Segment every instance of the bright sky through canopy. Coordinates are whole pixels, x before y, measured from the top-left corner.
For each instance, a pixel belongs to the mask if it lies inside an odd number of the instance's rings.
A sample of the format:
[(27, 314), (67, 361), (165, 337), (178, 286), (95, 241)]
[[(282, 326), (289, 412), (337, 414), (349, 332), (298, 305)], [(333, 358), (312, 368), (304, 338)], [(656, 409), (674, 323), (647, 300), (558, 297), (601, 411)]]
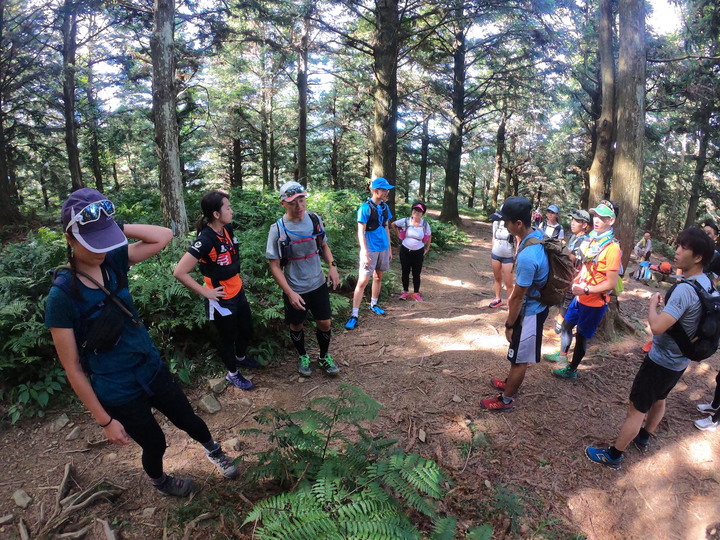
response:
[(647, 18), (647, 24), (653, 28), (657, 33), (662, 35), (678, 31), (681, 21), (680, 11), (677, 6), (673, 5), (667, 0), (649, 0), (653, 8), (653, 13)]

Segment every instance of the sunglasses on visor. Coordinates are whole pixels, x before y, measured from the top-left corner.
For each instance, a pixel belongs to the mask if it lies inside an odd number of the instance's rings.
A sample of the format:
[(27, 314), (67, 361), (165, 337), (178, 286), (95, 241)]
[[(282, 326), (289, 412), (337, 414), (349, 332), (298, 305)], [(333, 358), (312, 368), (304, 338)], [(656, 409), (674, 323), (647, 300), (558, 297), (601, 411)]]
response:
[(298, 194), (305, 193), (306, 193), (305, 188), (301, 186), (299, 186), (288, 189), (283, 195), (285, 198), (294, 196)]
[(109, 217), (114, 215), (115, 211), (115, 206), (110, 200), (101, 200), (88, 205), (77, 213), (67, 225), (66, 230), (67, 230), (75, 223), (82, 225), (100, 220), (101, 213), (105, 213)]

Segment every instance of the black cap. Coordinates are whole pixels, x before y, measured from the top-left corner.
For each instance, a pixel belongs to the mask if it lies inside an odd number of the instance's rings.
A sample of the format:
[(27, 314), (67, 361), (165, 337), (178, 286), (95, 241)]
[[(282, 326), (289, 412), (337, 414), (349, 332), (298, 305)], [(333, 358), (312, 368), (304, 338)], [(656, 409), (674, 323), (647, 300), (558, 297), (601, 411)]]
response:
[(529, 222), (531, 219), (532, 207), (531, 203), (527, 198), (519, 196), (514, 196), (506, 199), (498, 210), (490, 216), (490, 219), (494, 221), (504, 220)]

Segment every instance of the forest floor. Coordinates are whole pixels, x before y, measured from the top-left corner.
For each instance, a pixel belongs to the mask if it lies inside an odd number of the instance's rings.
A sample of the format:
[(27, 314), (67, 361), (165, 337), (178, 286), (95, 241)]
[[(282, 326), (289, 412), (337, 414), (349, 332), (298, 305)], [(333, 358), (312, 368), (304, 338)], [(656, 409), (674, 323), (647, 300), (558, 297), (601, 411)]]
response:
[[(252, 416), (265, 405), (292, 410), (303, 409), (312, 398), (336, 394), (340, 383), (358, 386), (384, 406), (371, 431), (396, 438), (403, 449), (437, 461), (455, 484), (443, 503), (445, 511), (458, 517), (459, 529), (490, 522), (496, 539), (526, 538), (612, 540), (643, 539), (720, 539), (720, 433), (697, 431), (691, 421), (700, 417), (694, 406), (711, 399), (720, 355), (701, 363), (693, 363), (668, 399), (667, 413), (646, 456), (630, 446), (620, 472), (588, 462), (583, 452), (584, 445), (612, 442), (624, 418), (631, 383), (644, 354), (640, 348), (648, 339), (643, 333), (611, 343), (596, 338), (575, 382), (552, 377), (553, 364), (545, 362), (530, 367), (512, 413), (491, 413), (480, 409), (478, 400), (495, 394), (488, 381), (493, 376), (506, 377), (508, 365), (503, 327), (507, 308), (491, 309), (492, 281), (490, 258), (491, 225), (465, 218), (462, 227), (471, 242), (458, 251), (427, 263), (423, 272), (423, 303), (385, 299), (386, 316), (372, 315), (364, 305), (357, 330), (336, 329), (331, 351), (343, 370), (334, 380), (316, 371), (307, 381), (299, 377), (290, 350), (286, 362), (254, 373), (257, 390), (245, 393), (230, 387), (219, 396), (223, 410), (213, 415), (202, 413), (218, 441), (236, 438), (238, 429), (256, 427)], [(102, 518), (123, 539), (198, 538), (250, 538), (250, 527), (241, 529), (217, 511), (219, 501), (233, 502), (239, 516), (245, 515), (256, 495), (242, 479), (232, 482), (220, 479), (198, 445), (167, 424), (166, 470), (197, 479), (201, 494), (189, 500), (159, 498), (148, 485), (141, 471), (138, 446), (115, 447), (106, 443), (88, 444), (102, 435), (87, 414), (77, 409), (67, 412), (71, 423), (59, 429), (53, 422), (62, 411), (55, 411), (44, 420), (28, 421), (0, 433), (0, 462), (6, 470), (0, 477), (0, 539), (19, 538), (18, 525), (21, 518), (33, 539), (52, 514), (66, 463), (74, 465), (70, 488), (85, 489), (103, 478), (125, 489), (113, 503), (98, 499), (72, 515)], [(629, 279), (620, 302), (621, 314), (643, 326), (650, 288)], [(553, 352), (560, 343), (548, 319), (542, 352)], [(25, 510), (16, 505), (11, 496), (21, 488), (33, 499)], [(106, 538), (100, 522), (89, 522), (88, 538)], [(209, 513), (183, 526), (177, 525), (197, 513), (199, 500)], [(263, 450), (256, 440), (242, 442), (245, 455)], [(190, 400), (196, 404), (208, 389), (189, 389)], [(81, 437), (70, 442), (65, 439), (73, 427), (80, 427)], [(473, 432), (485, 434), (480, 444), (473, 444)]]

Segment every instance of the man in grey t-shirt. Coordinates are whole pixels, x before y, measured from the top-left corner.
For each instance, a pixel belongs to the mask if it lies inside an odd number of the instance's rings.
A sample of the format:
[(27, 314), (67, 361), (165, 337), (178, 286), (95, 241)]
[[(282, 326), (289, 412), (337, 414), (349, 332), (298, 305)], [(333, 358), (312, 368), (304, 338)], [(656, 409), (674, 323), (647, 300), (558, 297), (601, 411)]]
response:
[[(675, 288), (661, 312), (657, 310), (663, 303), (663, 298), (658, 294), (653, 294), (649, 303), (648, 321), (654, 337), (651, 349), (642, 364), (636, 376), (631, 389), (627, 416), (614, 445), (607, 448), (586, 447), (585, 454), (592, 461), (618, 470), (621, 466), (624, 451), (631, 441), (642, 453), (648, 450), (650, 437), (664, 416), (667, 396), (677, 383), (690, 362), (682, 353), (675, 340), (667, 333), (677, 322), (691, 339), (696, 334), (701, 315), (701, 309), (697, 294), (691, 285), (681, 282)], [(710, 281), (703, 272), (704, 265), (710, 262), (713, 255), (712, 243), (702, 229), (695, 227), (684, 230), (678, 237), (675, 258), (676, 267), (681, 270), (686, 280), (694, 280), (708, 291), (712, 289)]]
[(271, 274), (283, 291), (285, 319), (290, 328), (291, 339), (299, 354), (298, 371), (303, 376), (311, 376), (310, 360), (305, 347), (304, 323), (308, 309), (312, 312), (317, 324), (316, 335), (320, 351), (318, 363), (327, 374), (335, 375), (340, 371), (328, 351), (331, 338), (331, 310), (327, 283), (320, 261), (321, 257), (329, 264), (328, 278), (336, 290), (339, 285), (339, 277), (336, 264), (324, 233), (322, 222), (316, 214), (309, 214), (306, 210), (306, 192), (303, 186), (297, 182), (292, 181), (284, 184), (280, 190), (280, 202), (286, 213), (270, 227), (266, 249)]

